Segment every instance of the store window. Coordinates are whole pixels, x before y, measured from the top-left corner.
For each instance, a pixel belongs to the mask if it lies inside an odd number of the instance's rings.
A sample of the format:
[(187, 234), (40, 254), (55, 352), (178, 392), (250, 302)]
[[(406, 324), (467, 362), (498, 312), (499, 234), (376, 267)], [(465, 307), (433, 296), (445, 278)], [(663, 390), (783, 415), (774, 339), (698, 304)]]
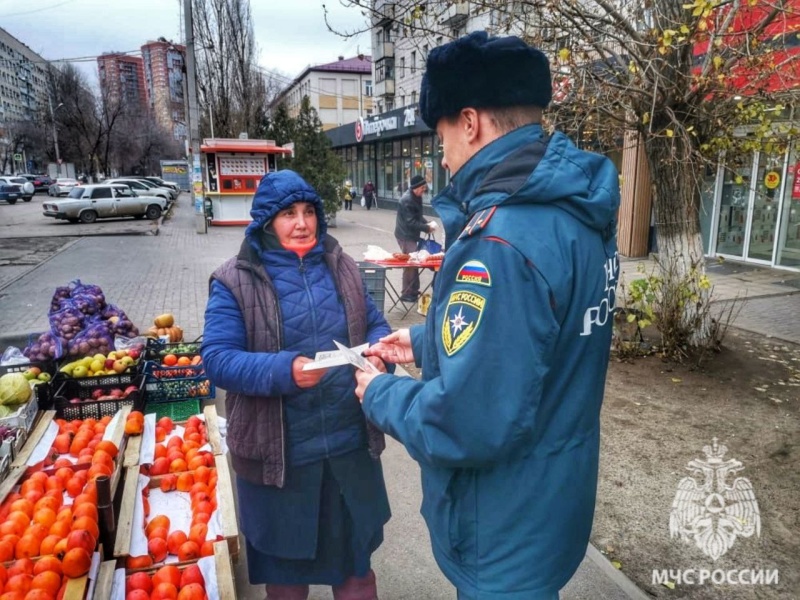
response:
[(800, 146), (796, 145), (790, 157), (783, 202), (781, 232), (779, 236), (778, 253), (776, 259), (777, 264), (788, 267), (800, 267)]

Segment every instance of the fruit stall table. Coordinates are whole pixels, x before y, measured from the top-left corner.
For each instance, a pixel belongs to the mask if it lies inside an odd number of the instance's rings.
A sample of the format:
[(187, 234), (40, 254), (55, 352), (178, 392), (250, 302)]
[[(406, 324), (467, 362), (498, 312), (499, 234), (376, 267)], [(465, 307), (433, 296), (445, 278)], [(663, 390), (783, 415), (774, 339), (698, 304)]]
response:
[[(433, 276), (420, 291), (420, 296), (428, 292), (432, 287), (435, 281), (436, 274), (441, 267), (442, 261), (441, 259), (428, 260), (416, 262), (412, 262), (408, 260), (386, 259), (384, 260), (369, 260), (368, 262), (382, 267), (386, 269), (403, 269), (407, 268), (426, 269), (433, 271)], [(403, 312), (402, 319), (405, 319), (411, 310), (417, 305), (416, 302), (412, 303), (406, 303), (401, 300), (402, 293), (396, 288), (387, 276), (385, 279), (385, 286), (386, 294), (389, 298), (391, 302), (391, 306), (385, 311), (388, 313), (401, 303)]]

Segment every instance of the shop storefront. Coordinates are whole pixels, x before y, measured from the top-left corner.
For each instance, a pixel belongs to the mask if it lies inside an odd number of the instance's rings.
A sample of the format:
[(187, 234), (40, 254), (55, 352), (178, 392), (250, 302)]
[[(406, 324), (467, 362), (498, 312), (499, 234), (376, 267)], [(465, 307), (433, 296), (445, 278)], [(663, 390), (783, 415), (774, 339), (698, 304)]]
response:
[(364, 119), (326, 131), (336, 152), (342, 157), (347, 171), (347, 178), (360, 190), (366, 182), (371, 180), (377, 189), (378, 200), (380, 207), (394, 205), (406, 190), (411, 177), (421, 174), (428, 182), (429, 192), (424, 199), (425, 205), (448, 184), (448, 175), (441, 165), (441, 150), (436, 134), (427, 127), (419, 116), (417, 104)]
[(787, 150), (776, 153), (758, 152), (731, 164), (722, 165), (714, 172), (706, 172), (701, 198), (701, 228), (706, 254), (780, 268), (800, 269), (800, 146), (796, 143)]

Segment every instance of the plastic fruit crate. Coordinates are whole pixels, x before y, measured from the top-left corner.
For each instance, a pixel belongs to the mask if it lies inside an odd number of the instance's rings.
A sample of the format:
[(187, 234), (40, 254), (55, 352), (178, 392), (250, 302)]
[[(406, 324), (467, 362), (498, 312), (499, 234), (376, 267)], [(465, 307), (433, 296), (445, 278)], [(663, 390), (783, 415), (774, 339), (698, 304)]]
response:
[(148, 403), (171, 402), (192, 399), (202, 400), (207, 398), (212, 400), (215, 396), (215, 387), (205, 375), (200, 375), (195, 377), (164, 379), (147, 374), (146, 377), (145, 388)]
[(205, 375), (205, 370), (202, 364), (195, 365), (165, 366), (156, 361), (146, 361), (143, 370), (148, 379), (169, 380), (174, 380), (196, 378)]
[[(192, 342), (179, 342), (175, 343), (162, 341), (154, 338), (148, 338), (144, 354), (144, 356), (147, 360), (160, 361), (162, 357), (168, 354), (173, 354), (178, 357), (185, 356), (191, 357), (200, 354), (201, 341), (198, 339)], [(187, 347), (190, 348), (195, 347), (195, 349), (187, 351)]]
[(378, 310), (383, 314), (385, 302), (385, 290), (386, 270), (383, 266), (368, 262), (357, 262), (361, 277), (368, 293), (372, 298)]
[[(92, 418), (99, 419), (105, 416), (113, 416), (122, 407), (131, 406), (133, 410), (143, 410), (145, 403), (145, 377), (137, 374), (132, 380), (126, 383), (96, 384), (86, 384), (89, 379), (113, 379), (112, 376), (94, 378), (78, 379), (68, 378), (60, 382), (54, 394), (53, 403), (58, 417), (70, 420)], [(93, 400), (93, 395), (99, 390), (106, 392), (113, 387), (127, 387), (131, 385), (136, 386), (137, 390), (131, 392), (125, 397), (112, 400)], [(86, 402), (74, 403), (70, 402), (76, 397)]]
[(174, 423), (185, 421), (192, 416), (200, 413), (200, 405), (201, 401), (196, 399), (182, 401), (147, 403), (144, 413), (155, 413), (157, 420), (165, 416), (169, 417)]

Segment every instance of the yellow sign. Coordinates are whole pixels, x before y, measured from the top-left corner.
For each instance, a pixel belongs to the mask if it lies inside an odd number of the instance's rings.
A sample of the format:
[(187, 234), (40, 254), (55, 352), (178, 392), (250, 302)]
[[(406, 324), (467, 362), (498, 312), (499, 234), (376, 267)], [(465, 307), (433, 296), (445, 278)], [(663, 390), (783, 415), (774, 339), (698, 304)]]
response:
[(775, 189), (779, 186), (780, 182), (780, 174), (776, 171), (770, 171), (765, 174), (764, 180), (764, 184), (766, 188), (771, 190)]

